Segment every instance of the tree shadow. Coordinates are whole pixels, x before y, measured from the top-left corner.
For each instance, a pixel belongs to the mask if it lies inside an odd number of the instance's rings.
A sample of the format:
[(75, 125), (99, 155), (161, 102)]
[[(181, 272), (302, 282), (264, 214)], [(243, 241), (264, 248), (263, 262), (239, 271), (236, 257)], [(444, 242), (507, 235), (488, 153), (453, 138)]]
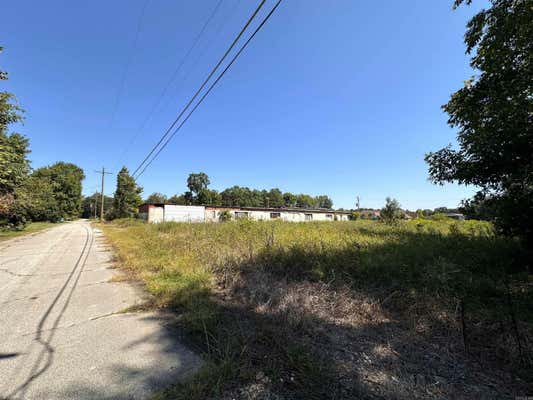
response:
[[(197, 374), (184, 374), (185, 382), (175, 384), (180, 374), (146, 373), (155, 366), (132, 366), (125, 363), (114, 364), (106, 374), (111, 377), (110, 384), (97, 388), (76, 381), (61, 394), (65, 398), (142, 398), (123, 385), (132, 380), (148, 392), (172, 383), (158, 398), (179, 399), (422, 399), (498, 399), (525, 396), (533, 392), (532, 374), (518, 373), (516, 344), (506, 314), (496, 315), (508, 306), (501, 278), (520, 270), (521, 257), (514, 244), (489, 238), (405, 232), (397, 240), (366, 243), (348, 242), (341, 248), (319, 243), (314, 246), (278, 246), (275, 241), (234, 261), (215, 267), (216, 289), (210, 290), (194, 281), (182, 281), (169, 296), (173, 317), (164, 320), (162, 337), (145, 336), (123, 346), (123, 352), (156, 341), (164, 354), (180, 363), (174, 347), (182, 342), (204, 355), (204, 363)], [(460, 299), (468, 300), (467, 323), (471, 345), (468, 354), (464, 350), (460, 319), (455, 307)], [(526, 351), (531, 351), (531, 325), (520, 319), (519, 324)]]
[[(215, 269), (219, 286), (215, 296), (204, 296), (196, 301), (212, 311), (185, 320), (198, 328), (188, 327), (199, 349), (220, 365), (229, 365), (240, 370), (227, 373), (229, 398), (250, 398), (249, 387), (260, 387), (284, 398), (466, 398), (511, 398), (533, 392), (531, 369), (531, 325), (524, 321), (519, 321), (524, 355), (519, 356), (508, 312), (502, 313), (508, 306), (503, 278), (518, 270), (522, 259), (515, 244), (495, 238), (406, 232), (397, 240), (369, 244), (347, 243), (344, 248), (332, 247), (319, 243), (314, 247), (269, 245), (238, 260)], [(460, 300), (469, 306), (463, 326), (468, 326), (469, 350), (465, 353), (461, 322), (456, 308)], [(170, 398), (186, 398), (182, 387), (171, 393)]]
[[(24, 397), (33, 381), (37, 379), (51, 367), (54, 361), (54, 348), (51, 344), (62, 317), (70, 302), (84, 266), (89, 254), (92, 245), (93, 237), (88, 228), (85, 227), (86, 235), (85, 241), (80, 254), (59, 290), (49, 306), (46, 308), (37, 325), (34, 339), (41, 347), (38, 357), (33, 363), (27, 378), (9, 393), (8, 397)], [(44, 330), (45, 324), (52, 322), (52, 327)], [(56, 309), (59, 309), (57, 316), (52, 316)], [(61, 301), (64, 298), (62, 306)]]
[(20, 353), (16, 352), (12, 352), (14, 353), (0, 353), (0, 360), (5, 359), (15, 358), (16, 357), (20, 355)]
[[(120, 400), (145, 399), (158, 390), (186, 379), (196, 372), (201, 362), (199, 357), (183, 344), (176, 326), (176, 316), (165, 312), (138, 312), (140, 313), (120, 314), (108, 318), (117, 318), (116, 325), (125, 320), (130, 322), (122, 325), (143, 333), (128, 339), (131, 335), (125, 335), (123, 341), (116, 341), (115, 345), (103, 345), (98, 357), (88, 359), (86, 363), (80, 362), (69, 376), (62, 375), (57, 378), (69, 381), (60, 384), (34, 387), (27, 391), (28, 398), (72, 399), (88, 400), (93, 399), (109, 399)], [(117, 331), (110, 330), (105, 333), (116, 335)], [(108, 357), (112, 357), (113, 363), (107, 361)], [(75, 361), (80, 361), (77, 355)], [(100, 330), (97, 326), (94, 331)]]

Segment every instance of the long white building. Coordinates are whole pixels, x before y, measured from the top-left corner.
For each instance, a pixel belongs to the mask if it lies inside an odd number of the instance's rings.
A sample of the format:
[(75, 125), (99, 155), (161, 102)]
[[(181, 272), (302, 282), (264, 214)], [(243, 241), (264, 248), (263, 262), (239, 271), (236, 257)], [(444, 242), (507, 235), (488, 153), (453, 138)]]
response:
[(139, 212), (139, 217), (151, 223), (168, 222), (220, 222), (228, 213), (232, 220), (243, 218), (255, 220), (273, 220), (278, 219), (291, 222), (322, 221), (344, 221), (348, 220), (351, 212), (320, 209), (282, 208), (231, 207), (194, 206), (190, 206), (163, 204), (147, 204), (140, 205)]

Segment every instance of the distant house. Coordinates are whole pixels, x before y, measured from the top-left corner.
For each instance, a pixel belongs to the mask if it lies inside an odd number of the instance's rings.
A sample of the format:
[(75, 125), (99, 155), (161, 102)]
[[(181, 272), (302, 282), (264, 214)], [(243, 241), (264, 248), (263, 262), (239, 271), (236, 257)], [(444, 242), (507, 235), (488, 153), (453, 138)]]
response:
[(368, 209), (360, 209), (356, 211), (359, 213), (360, 218), (364, 219), (368, 219), (377, 220), (380, 218), (380, 210)]
[(446, 213), (445, 215), (449, 218), (455, 219), (458, 220), (465, 220), (465, 216), (463, 214), (459, 213)]
[(404, 213), (405, 219), (416, 219), (418, 216), (416, 212), (408, 211), (410, 210), (405, 210)]
[(321, 209), (286, 208), (233, 207), (195, 206), (172, 205), (159, 203), (157, 204), (150, 204), (146, 203), (139, 207), (139, 217), (149, 222), (153, 223), (174, 221), (177, 222), (217, 222), (221, 220), (221, 214), (225, 214), (229, 213), (233, 219), (272, 220), (276, 219), (293, 222), (320, 221), (348, 221), (352, 212)]

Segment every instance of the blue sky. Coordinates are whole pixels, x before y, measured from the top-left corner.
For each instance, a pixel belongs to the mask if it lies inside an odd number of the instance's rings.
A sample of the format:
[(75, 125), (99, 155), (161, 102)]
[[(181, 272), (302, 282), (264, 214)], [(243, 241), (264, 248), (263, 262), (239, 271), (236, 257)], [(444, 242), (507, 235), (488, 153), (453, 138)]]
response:
[[(220, 190), (233, 185), (266, 188), (276, 187), (293, 193), (330, 194), (336, 207), (353, 208), (356, 196), (360, 196), (362, 207), (382, 207), (386, 196), (396, 197), (408, 209), (456, 206), (461, 199), (471, 196), (475, 189), (455, 185), (437, 186), (428, 182), (424, 153), (455, 142), (455, 132), (446, 125), (447, 117), (440, 108), (472, 73), (462, 40), (466, 22), (485, 2), (480, 0), (471, 6), (452, 11), (452, 0), (373, 1), (286, 0), (202, 105), (139, 181), (147, 195), (155, 190), (169, 195), (184, 192), (187, 173), (203, 171), (210, 175), (212, 188)], [(149, 113), (199, 31), (217, 4), (217, 0), (192, 1), (152, 0), (94, 0), (90, 2), (9, 0), (3, 2), (0, 44), (6, 48), (0, 58), (0, 69), (9, 71), (10, 79), (0, 89), (14, 92), (26, 112), (25, 125), (15, 128), (30, 138), (33, 168), (62, 160), (76, 163), (85, 170), (84, 193), (91, 193), (99, 184), (99, 176), (93, 171), (103, 166), (116, 173), (122, 164), (135, 169), (228, 46), (258, 3), (244, 0), (223, 0), (200, 42), (187, 59), (153, 114)], [(112, 175), (106, 182), (106, 193), (113, 194), (116, 179)], [(265, 9), (274, 4), (268, 0)]]

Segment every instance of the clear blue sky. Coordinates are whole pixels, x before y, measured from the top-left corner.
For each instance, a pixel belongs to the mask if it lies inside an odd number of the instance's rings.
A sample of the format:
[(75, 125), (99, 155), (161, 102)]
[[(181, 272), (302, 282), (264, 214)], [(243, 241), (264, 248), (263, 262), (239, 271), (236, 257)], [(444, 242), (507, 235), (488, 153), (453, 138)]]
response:
[[(179, 134), (139, 180), (145, 195), (155, 191), (171, 194), (184, 192), (187, 173), (203, 171), (210, 175), (212, 188), (220, 190), (235, 184), (255, 188), (277, 187), (294, 193), (330, 194), (336, 207), (352, 208), (358, 194), (364, 207), (381, 207), (386, 196), (395, 196), (408, 209), (454, 206), (474, 190), (456, 185), (436, 186), (428, 182), (424, 153), (455, 142), (455, 132), (446, 125), (447, 116), (439, 108), (471, 73), (462, 40), (466, 22), (486, 1), (452, 11), (452, 0), (372, 1), (330, 1), (286, 0)], [(116, 173), (123, 162), (131, 171), (142, 160), (245, 22), (257, 2), (224, 0), (195, 50), (191, 54), (142, 132), (139, 128), (217, 1), (128, 0), (58, 1), (5, 0), (2, 4), (0, 43), (6, 49), (0, 57), (0, 69), (9, 71), (10, 79), (1, 88), (15, 93), (26, 112), (26, 123), (16, 129), (30, 138), (32, 166), (38, 167), (62, 160), (76, 163), (85, 170), (84, 193), (91, 193), (99, 184), (99, 177), (93, 171), (103, 165)], [(106, 193), (113, 194), (115, 176), (107, 179)], [(122, 157), (134, 135), (139, 136)], [(135, 42), (139, 20), (142, 26)], [(146, 3), (144, 18), (139, 18)]]

